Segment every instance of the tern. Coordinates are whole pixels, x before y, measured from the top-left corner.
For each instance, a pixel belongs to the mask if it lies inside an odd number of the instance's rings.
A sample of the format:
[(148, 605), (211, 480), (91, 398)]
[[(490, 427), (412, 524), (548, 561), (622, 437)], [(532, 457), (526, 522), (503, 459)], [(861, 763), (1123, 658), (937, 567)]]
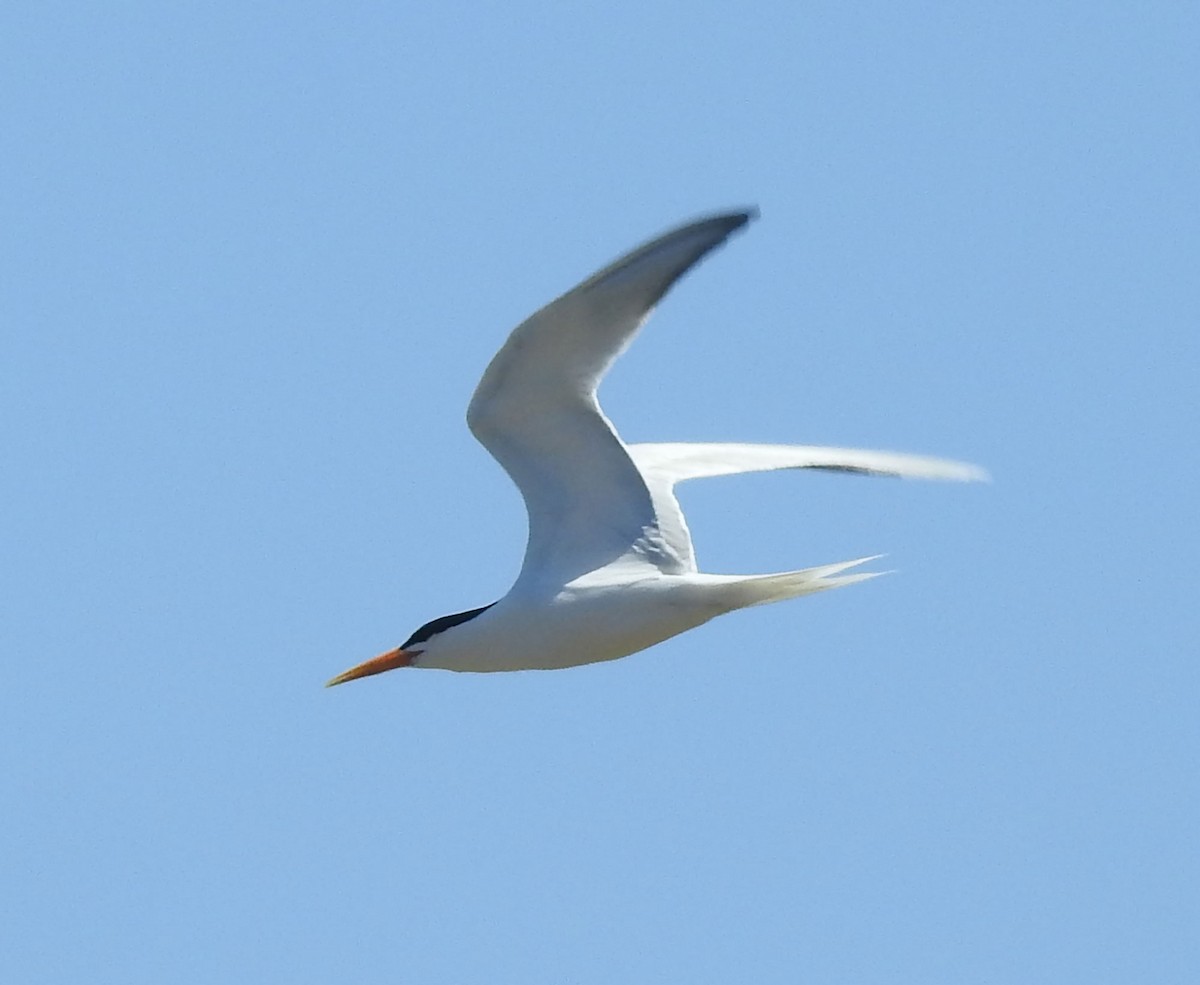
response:
[(879, 572), (847, 572), (873, 557), (772, 574), (724, 575), (700, 572), (674, 486), (687, 480), (780, 469), (813, 469), (860, 474), (966, 481), (987, 479), (984, 470), (963, 462), (900, 453), (817, 446), (722, 443), (624, 443), (598, 404), (597, 386), (662, 298), (684, 274), (758, 214), (750, 209), (704, 217), (659, 236), (612, 263), (519, 324), (488, 366), (467, 409), (468, 427), (520, 489), (528, 512), (528, 540), (521, 571), (509, 592), (499, 602), (425, 622), (400, 646), (332, 678), (327, 687), (401, 667), (483, 672), (565, 668), (616, 659), (640, 651), (731, 611), (841, 587), (875, 577)]

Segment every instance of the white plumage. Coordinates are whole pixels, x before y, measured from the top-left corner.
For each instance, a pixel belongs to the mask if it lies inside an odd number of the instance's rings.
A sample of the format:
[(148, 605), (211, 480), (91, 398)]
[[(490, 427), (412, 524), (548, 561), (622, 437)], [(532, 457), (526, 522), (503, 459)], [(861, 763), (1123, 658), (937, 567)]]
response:
[(510, 592), (496, 604), (427, 622), (401, 646), (332, 679), (330, 685), (402, 666), (484, 671), (568, 667), (626, 656), (737, 608), (790, 598), (875, 577), (873, 573), (841, 573), (871, 558), (767, 575), (717, 575), (698, 573), (688, 529), (673, 490), (677, 483), (692, 479), (778, 469), (817, 469), (918, 478), (969, 481), (987, 478), (983, 469), (965, 463), (899, 453), (823, 447), (738, 444), (624, 444), (598, 405), (597, 385), (666, 292), (688, 270), (754, 216), (748, 210), (702, 219), (663, 235), (614, 262), (520, 324), (488, 366), (467, 410), (468, 425), (519, 487), (528, 511), (529, 535), (523, 566)]

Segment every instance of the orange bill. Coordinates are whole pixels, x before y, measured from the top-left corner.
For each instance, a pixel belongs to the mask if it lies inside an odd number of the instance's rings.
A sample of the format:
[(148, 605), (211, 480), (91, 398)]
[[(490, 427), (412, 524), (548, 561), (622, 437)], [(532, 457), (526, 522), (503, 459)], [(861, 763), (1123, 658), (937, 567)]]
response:
[(353, 680), (377, 674), (397, 668), (410, 666), (420, 651), (409, 651), (397, 648), (362, 663), (330, 679), (325, 686), (330, 687)]

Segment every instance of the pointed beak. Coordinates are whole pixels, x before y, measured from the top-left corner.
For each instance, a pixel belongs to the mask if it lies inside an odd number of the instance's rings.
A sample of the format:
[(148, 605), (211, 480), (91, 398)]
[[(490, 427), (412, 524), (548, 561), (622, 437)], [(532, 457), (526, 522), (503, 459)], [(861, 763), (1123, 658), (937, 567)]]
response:
[(380, 655), (356, 666), (330, 679), (325, 686), (330, 687), (360, 678), (377, 674), (397, 668), (411, 666), (413, 661), (420, 651), (409, 651), (397, 648)]

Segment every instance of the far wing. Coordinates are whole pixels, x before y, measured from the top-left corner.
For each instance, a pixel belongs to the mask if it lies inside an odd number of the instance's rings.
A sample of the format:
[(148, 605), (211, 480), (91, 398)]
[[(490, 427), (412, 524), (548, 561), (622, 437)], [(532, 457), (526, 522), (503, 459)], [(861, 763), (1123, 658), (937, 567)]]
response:
[(640, 443), (629, 446), (629, 453), (643, 471), (653, 471), (669, 479), (672, 484), (688, 480), (752, 472), (802, 468), (910, 478), (958, 481), (988, 481), (988, 472), (978, 466), (953, 460), (895, 452), (820, 446), (724, 443)]
[(641, 443), (628, 446), (629, 454), (642, 472), (653, 499), (663, 537), (670, 549), (685, 559), (691, 571), (696, 569), (690, 535), (673, 489), (676, 484), (688, 480), (752, 472), (788, 469), (809, 469), (910, 478), (958, 481), (989, 481), (989, 474), (979, 466), (946, 459), (893, 452), (818, 446), (717, 443)]
[(561, 584), (627, 555), (666, 571), (683, 570), (685, 563), (659, 535), (651, 495), (625, 447), (599, 407), (595, 391), (602, 377), (670, 287), (689, 269), (753, 216), (751, 212), (736, 212), (700, 220), (659, 237), (608, 266), (519, 325), (487, 368), (468, 409), (467, 420), (472, 432), (508, 473), (525, 497), (530, 529), (521, 580)]

